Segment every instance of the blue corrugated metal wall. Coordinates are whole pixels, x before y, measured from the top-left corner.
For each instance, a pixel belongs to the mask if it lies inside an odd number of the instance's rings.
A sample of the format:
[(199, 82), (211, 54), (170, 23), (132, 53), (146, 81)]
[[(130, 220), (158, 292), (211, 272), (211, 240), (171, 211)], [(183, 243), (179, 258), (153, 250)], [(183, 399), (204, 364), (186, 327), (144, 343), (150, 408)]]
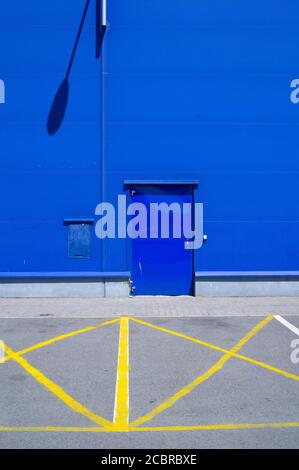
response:
[[(0, 74), (6, 85), (6, 103), (0, 107), (0, 184), (1, 198), (0, 271), (4, 272), (96, 271), (101, 269), (100, 246), (94, 235), (92, 242), (92, 259), (68, 259), (67, 228), (63, 223), (65, 218), (94, 218), (94, 209), (101, 196), (101, 60), (96, 60), (95, 19), (95, 5), (90, 5), (69, 79), (70, 90), (67, 108), (62, 126), (55, 135), (49, 135), (47, 128), (48, 116), (57, 90), (66, 74), (86, 1), (30, 0), (25, 2), (10, 0), (1, 3), (0, 24)], [(59, 116), (59, 105), (55, 112)]]
[(115, 203), (126, 179), (198, 179), (200, 183), (195, 196), (197, 202), (204, 202), (205, 230), (209, 238), (203, 248), (195, 253), (195, 271), (294, 271), (299, 269), (297, 242), (299, 231), (299, 173), (298, 140), (299, 107), (290, 102), (290, 80), (299, 77), (297, 46), (299, 39), (299, 3), (295, 0), (236, 0), (205, 2), (198, 0), (108, 0), (108, 27), (100, 59), (96, 57), (96, 0), (91, 2), (69, 79), (70, 93), (64, 120), (56, 135), (48, 135), (47, 120), (55, 94), (66, 72), (86, 1), (30, 0), (23, 2), (12, 0), (1, 5), (0, 30), (0, 78), (6, 83), (6, 104), (0, 106), (0, 178), (1, 198), (0, 271), (46, 272), (57, 271), (123, 271), (131, 269), (127, 240), (107, 240), (102, 244), (92, 235), (91, 259), (69, 259), (67, 253), (67, 232), (63, 219), (94, 218), (94, 208), (101, 198)]

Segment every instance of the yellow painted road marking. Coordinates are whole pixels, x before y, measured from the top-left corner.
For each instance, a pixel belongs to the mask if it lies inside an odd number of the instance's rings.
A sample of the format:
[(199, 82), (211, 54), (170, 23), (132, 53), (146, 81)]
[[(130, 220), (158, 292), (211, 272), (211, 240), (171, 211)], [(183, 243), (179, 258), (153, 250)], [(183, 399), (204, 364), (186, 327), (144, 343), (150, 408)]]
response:
[(221, 370), (227, 361), (233, 357), (231, 353), (235, 353), (238, 351), (251, 339), (274, 318), (272, 316), (268, 316), (268, 317), (259, 322), (255, 327), (251, 330), (227, 353), (220, 358), (220, 360), (204, 373), (199, 376), (194, 380), (186, 386), (174, 394), (151, 411), (145, 415), (137, 419), (130, 424), (133, 426), (138, 426), (143, 423), (152, 419), (163, 411), (169, 408), (175, 404), (178, 400), (185, 396), (220, 370)]
[(128, 318), (124, 317), (120, 319), (120, 326), (119, 345), (116, 390), (115, 398), (114, 419), (115, 429), (124, 429), (128, 426), (129, 412), (129, 343), (128, 339), (129, 333), (129, 322)]
[[(255, 429), (278, 428), (299, 428), (299, 422), (283, 422), (281, 423), (235, 423), (191, 426), (171, 426), (149, 427), (135, 427), (129, 426), (125, 432), (161, 432), (170, 431), (176, 432), (185, 431), (209, 431)], [(37, 427), (9, 427), (0, 427), (0, 432), (60, 432), (83, 433), (105, 433), (124, 432), (121, 430), (115, 430), (115, 428), (93, 427), (57, 427), (53, 426)]]
[(5, 350), (8, 355), (16, 362), (28, 372), (32, 377), (40, 383), (63, 402), (70, 408), (77, 413), (81, 414), (87, 418), (91, 421), (99, 425), (104, 426), (111, 426), (112, 423), (99, 416), (95, 414), (78, 402), (64, 391), (62, 388), (49, 379), (41, 372), (28, 363), (24, 358), (20, 356), (11, 349), (5, 344)]
[(237, 353), (234, 353), (226, 349), (204, 341), (191, 337), (187, 335), (152, 324), (130, 316), (130, 320), (160, 331), (173, 335), (204, 346), (211, 349), (224, 353), (226, 353), (232, 356), (242, 360), (261, 367), (268, 370), (293, 380), (299, 381), (299, 376), (293, 374), (286, 371), (272, 366), (268, 364)]
[[(269, 428), (299, 428), (299, 422), (277, 423), (237, 423), (191, 426), (180, 426), (136, 427), (136, 421), (144, 422), (144, 418), (138, 418), (132, 425), (128, 425), (129, 405), (129, 382), (128, 375), (129, 371), (128, 356), (128, 317), (108, 321), (96, 326), (92, 326), (56, 337), (17, 352), (12, 351), (6, 344), (5, 348), (7, 355), (4, 360), (12, 359), (20, 365), (39, 382), (55, 395), (74, 411), (83, 415), (102, 427), (55, 427), (51, 426), (39, 427), (10, 427), (0, 426), (0, 432), (129, 432), (178, 431), (252, 429)], [(59, 341), (118, 321), (120, 321), (120, 336), (118, 370), (118, 379), (116, 390), (115, 415), (115, 422), (112, 423), (95, 414), (76, 401), (61, 388), (28, 363), (21, 355)], [(269, 365), (260, 361), (255, 360), (237, 353), (240, 343), (245, 343), (256, 334), (255, 329), (260, 329), (273, 318), (267, 317), (242, 339), (231, 351), (203, 341), (135, 318), (131, 318), (131, 320), (149, 327), (202, 345), (226, 354), (215, 365), (204, 374), (205, 380), (222, 367), (229, 358), (234, 357), (259, 366), (289, 378), (299, 381), (299, 377), (295, 375)], [(197, 381), (202, 382), (202, 375), (189, 384), (193, 384)], [(188, 386), (176, 393), (182, 393)]]
[(295, 428), (299, 427), (299, 422), (288, 422), (284, 423), (257, 423), (253, 424), (247, 423), (239, 423), (220, 424), (210, 425), (188, 426), (171, 426), (149, 427), (130, 427), (129, 431), (134, 432), (138, 432), (167, 431), (193, 431), (200, 430), (204, 431), (231, 430), (252, 429), (275, 428)]
[[(47, 346), (52, 344), (72, 337), (83, 333), (101, 328), (101, 327), (115, 323), (119, 321), (118, 317), (117, 319), (106, 321), (100, 324), (73, 331), (69, 333), (61, 335), (45, 341), (43, 342), (38, 343), (29, 347), (16, 352), (16, 354), (20, 355), (20, 356), (30, 352)], [(11, 359), (8, 355), (3, 358), (3, 362), (5, 362)]]

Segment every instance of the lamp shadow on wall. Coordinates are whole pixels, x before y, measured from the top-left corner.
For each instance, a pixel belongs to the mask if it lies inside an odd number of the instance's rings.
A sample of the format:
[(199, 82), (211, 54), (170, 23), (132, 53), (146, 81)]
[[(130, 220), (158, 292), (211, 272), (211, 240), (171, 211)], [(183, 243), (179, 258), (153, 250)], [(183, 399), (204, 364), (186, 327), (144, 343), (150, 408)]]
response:
[[(69, 79), (72, 69), (78, 46), (91, 0), (86, 0), (86, 2), (75, 41), (67, 68), (65, 76), (58, 88), (50, 109), (47, 122), (47, 128), (48, 134), (53, 135), (57, 133), (63, 122), (67, 108), (69, 98), (70, 88)], [(105, 30), (101, 26), (101, 13), (100, 2), (96, 0), (96, 59), (100, 57)]]

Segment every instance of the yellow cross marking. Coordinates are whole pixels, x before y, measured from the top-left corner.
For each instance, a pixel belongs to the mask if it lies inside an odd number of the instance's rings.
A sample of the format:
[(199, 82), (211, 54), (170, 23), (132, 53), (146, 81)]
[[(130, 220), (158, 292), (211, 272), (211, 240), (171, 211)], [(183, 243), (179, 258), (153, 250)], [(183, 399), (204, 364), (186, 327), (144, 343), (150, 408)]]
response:
[(202, 383), (207, 380), (213, 375), (217, 372), (221, 370), (226, 362), (232, 357), (232, 353), (236, 353), (238, 351), (254, 336), (272, 320), (271, 315), (263, 320), (259, 323), (236, 344), (231, 350), (221, 357), (219, 361), (204, 373), (200, 375), (194, 380), (151, 411), (150, 412), (131, 423), (132, 426), (138, 426), (143, 423), (152, 419), (157, 415), (166, 409), (172, 406), (180, 399), (189, 393)]
[[(299, 376), (238, 353), (239, 350), (272, 320), (273, 316), (269, 316), (261, 321), (240, 340), (234, 347), (229, 350), (187, 335), (135, 318), (123, 317), (61, 335), (16, 352), (4, 345), (6, 354), (3, 361), (13, 360), (26, 370), (29, 374), (75, 412), (84, 416), (99, 426), (81, 427), (57, 427), (53, 426), (31, 427), (0, 427), (0, 432), (134, 432), (192, 431), (220, 430), (299, 427), (299, 422), (273, 423), (236, 423), (189, 426), (163, 426), (143, 427), (139, 425), (152, 419), (166, 409), (172, 406), (179, 400), (222, 369), (226, 362), (233, 357), (255, 365), (293, 380), (299, 381)], [(72, 337), (116, 322), (120, 323), (118, 360), (114, 415), (114, 420), (111, 422), (97, 415), (76, 400), (27, 361), (22, 356), (28, 353)], [(209, 369), (148, 413), (129, 424), (129, 324), (130, 320), (150, 328), (193, 342), (222, 353), (222, 357)]]
[(147, 322), (142, 321), (136, 318), (129, 318), (133, 321), (163, 332), (197, 343), (206, 347), (229, 355), (261, 367), (294, 380), (299, 381), (299, 376), (296, 375), (283, 370), (272, 366), (268, 364), (237, 353), (201, 340), (170, 330)]

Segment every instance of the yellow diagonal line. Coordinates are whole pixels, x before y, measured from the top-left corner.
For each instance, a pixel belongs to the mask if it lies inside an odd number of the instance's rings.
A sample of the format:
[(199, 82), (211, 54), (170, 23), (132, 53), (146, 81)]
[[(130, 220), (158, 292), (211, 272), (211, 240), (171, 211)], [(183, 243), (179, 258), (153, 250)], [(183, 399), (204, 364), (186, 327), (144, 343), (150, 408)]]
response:
[(120, 319), (120, 333), (119, 342), (118, 365), (117, 369), (116, 392), (115, 399), (114, 418), (115, 430), (120, 429), (124, 430), (128, 426), (129, 404), (129, 369), (128, 336), (129, 332), (128, 327), (129, 319), (125, 317)]
[(261, 367), (268, 370), (293, 380), (299, 381), (299, 376), (293, 374), (286, 371), (272, 366), (268, 364), (237, 353), (234, 353), (226, 349), (219, 347), (215, 345), (180, 333), (143, 321), (134, 317), (130, 317), (130, 321), (131, 320), (149, 327), (187, 340), (207, 347), (214, 350), (224, 353), (228, 354), (239, 359)]
[(95, 414), (87, 408), (78, 402), (64, 391), (63, 389), (48, 378), (41, 372), (35, 368), (31, 364), (22, 357), (11, 349), (5, 344), (5, 350), (8, 355), (16, 362), (28, 372), (34, 379), (40, 383), (58, 398), (74, 411), (84, 416), (94, 423), (105, 427), (107, 426), (111, 426), (112, 423), (101, 417)]
[(249, 331), (228, 353), (221, 357), (219, 361), (204, 373), (199, 376), (194, 380), (156, 407), (150, 412), (131, 423), (131, 426), (138, 426), (143, 423), (152, 419), (160, 413), (165, 410), (172, 406), (180, 399), (188, 394), (198, 386), (207, 380), (217, 372), (222, 369), (226, 362), (232, 357), (232, 353), (236, 353), (238, 351), (252, 338), (274, 318), (268, 315), (268, 317), (259, 322), (256, 326)]
[[(72, 332), (58, 336), (42, 342), (36, 344), (21, 350), (17, 351), (16, 354), (21, 355), (19, 356), (24, 355), (30, 352), (47, 346), (52, 344), (72, 337), (86, 332), (98, 329), (107, 325), (109, 325), (115, 323), (119, 321), (118, 317), (117, 319), (106, 321), (97, 325), (87, 327), (82, 329), (76, 330)], [(7, 356), (5, 356), (2, 361), (5, 362), (11, 359), (11, 357)]]

